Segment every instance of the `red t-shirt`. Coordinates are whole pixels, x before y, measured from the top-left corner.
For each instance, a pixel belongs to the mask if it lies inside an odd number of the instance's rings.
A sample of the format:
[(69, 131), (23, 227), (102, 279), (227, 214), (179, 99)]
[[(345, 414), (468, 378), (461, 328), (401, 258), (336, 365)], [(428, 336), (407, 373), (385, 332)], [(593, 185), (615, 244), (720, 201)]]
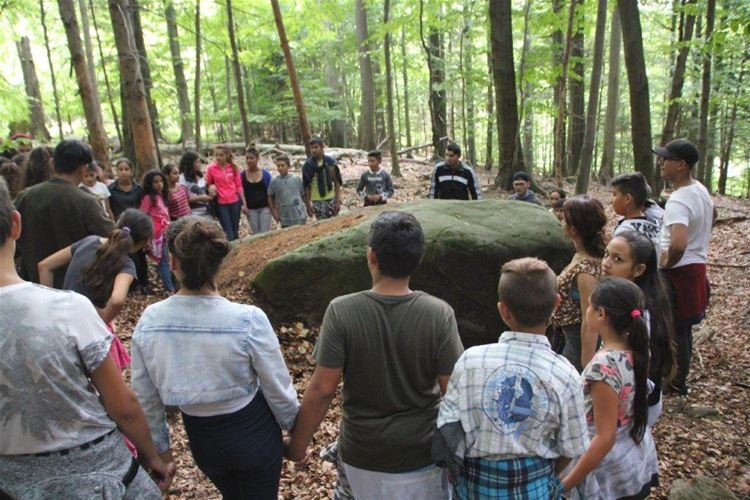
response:
[(232, 164), (227, 163), (222, 167), (217, 162), (213, 162), (208, 166), (205, 178), (207, 186), (215, 185), (217, 192), (217, 203), (222, 205), (236, 203), (239, 199), (239, 193), (242, 192), (242, 185), (240, 175), (240, 169)]

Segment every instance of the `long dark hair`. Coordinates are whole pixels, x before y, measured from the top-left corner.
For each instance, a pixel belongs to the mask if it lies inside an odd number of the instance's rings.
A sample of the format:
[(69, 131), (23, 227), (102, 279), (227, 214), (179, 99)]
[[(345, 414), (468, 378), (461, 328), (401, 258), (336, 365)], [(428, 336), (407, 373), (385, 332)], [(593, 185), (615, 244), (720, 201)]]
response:
[(669, 379), (674, 375), (675, 363), (674, 329), (671, 300), (665, 283), (658, 270), (658, 256), (653, 242), (646, 236), (635, 231), (627, 231), (617, 236), (625, 241), (629, 245), (631, 257), (635, 265), (642, 264), (646, 267), (644, 272), (633, 280), (640, 287), (644, 295), (646, 308), (649, 312), (650, 320), (650, 340), (651, 360), (649, 368), (650, 379), (660, 385), (663, 378)]
[(169, 251), (179, 262), (184, 274), (181, 278), (181, 284), (188, 290), (198, 290), (205, 285), (215, 289), (215, 277), (223, 260), (231, 250), (231, 246), (227, 240), (224, 232), (216, 221), (204, 217), (194, 216), (188, 216), (173, 223), (167, 233), (167, 242)]
[(153, 223), (148, 215), (132, 207), (124, 211), (117, 221), (115, 229), (110, 233), (107, 240), (97, 251), (93, 262), (82, 270), (82, 282), (89, 292), (93, 302), (105, 304), (111, 295), (116, 275), (121, 271), (127, 260), (132, 245), (143, 244), (153, 236)]
[(643, 315), (644, 309), (644, 298), (640, 288), (634, 283), (623, 278), (609, 277), (601, 280), (593, 290), (590, 301), (593, 307), (604, 309), (612, 329), (621, 337), (626, 339), (633, 356), (635, 379), (635, 386), (633, 420), (633, 425), (629, 435), (636, 443), (640, 443), (646, 430), (648, 415), (648, 384), (649, 342), (647, 326)]
[[(168, 181), (166, 177), (161, 171), (155, 169), (147, 172), (143, 178), (142, 187), (144, 194), (150, 197), (152, 204), (156, 204), (156, 195), (161, 196), (164, 202), (167, 203), (168, 199)], [(158, 176), (161, 177), (163, 187), (161, 192), (156, 191), (153, 185), (154, 178)]]
[(26, 169), (26, 187), (32, 186), (47, 181), (51, 176), (52, 171), (50, 163), (53, 157), (53, 150), (45, 146), (40, 146), (32, 150), (30, 154)]
[(604, 208), (600, 201), (587, 195), (571, 197), (565, 201), (563, 207), (565, 223), (576, 231), (581, 238), (584, 249), (589, 255), (598, 258), (603, 258), (606, 245), (604, 237), (604, 230), (607, 220)]
[(203, 176), (202, 175), (199, 170), (195, 170), (195, 161), (200, 158), (196, 152), (188, 151), (181, 156), (179, 164), (179, 170), (183, 175), (186, 181), (193, 183), (197, 182), (198, 178)]

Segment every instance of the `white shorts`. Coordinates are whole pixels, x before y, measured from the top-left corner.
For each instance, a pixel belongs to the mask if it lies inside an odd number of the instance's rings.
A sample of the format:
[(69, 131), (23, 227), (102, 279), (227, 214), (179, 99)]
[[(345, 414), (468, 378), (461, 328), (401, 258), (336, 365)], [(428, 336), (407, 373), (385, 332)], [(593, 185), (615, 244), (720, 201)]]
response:
[(407, 498), (411, 500), (451, 500), (451, 487), (445, 470), (433, 465), (420, 469), (403, 473), (386, 473), (361, 469), (344, 463), (343, 466), (353, 494), (357, 500), (389, 500), (397, 498)]

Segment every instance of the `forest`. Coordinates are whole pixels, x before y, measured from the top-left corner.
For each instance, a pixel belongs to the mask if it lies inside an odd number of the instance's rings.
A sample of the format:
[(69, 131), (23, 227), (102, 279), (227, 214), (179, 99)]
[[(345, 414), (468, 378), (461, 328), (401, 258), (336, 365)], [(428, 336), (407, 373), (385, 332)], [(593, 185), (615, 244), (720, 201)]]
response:
[(52, 144), (64, 137), (86, 137), (103, 166), (117, 154), (132, 158), (141, 172), (162, 164), (162, 154), (219, 143), (303, 144), (310, 133), (322, 135), (330, 146), (364, 149), (381, 148), (393, 158), (412, 156), (440, 157), (449, 140), (462, 144), (468, 163), (495, 172), (496, 185), (507, 188), (514, 170), (576, 182), (576, 191), (585, 193), (590, 181), (606, 183), (617, 172), (641, 170), (655, 189), (659, 186), (650, 147), (687, 136), (702, 152), (696, 176), (718, 194), (750, 196), (750, 94), (745, 83), (750, 53), (750, 2), (739, 0), (550, 0), (431, 1), (349, 0), (220, 0), (70, 0), (0, 1), (0, 41), (5, 69), (0, 75), (0, 130), (9, 137), (13, 132), (30, 132), (37, 141)]

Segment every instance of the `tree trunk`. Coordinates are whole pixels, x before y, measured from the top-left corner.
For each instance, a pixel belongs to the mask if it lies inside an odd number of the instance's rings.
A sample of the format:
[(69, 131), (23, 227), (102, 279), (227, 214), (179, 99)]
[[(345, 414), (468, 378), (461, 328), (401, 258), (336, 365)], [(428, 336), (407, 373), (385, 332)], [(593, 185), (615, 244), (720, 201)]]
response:
[[(558, 111), (554, 119), (553, 158), (553, 168), (559, 184), (567, 171), (566, 125), (567, 121), (566, 95), (565, 88), (566, 84), (562, 69), (565, 51), (564, 34), (561, 29), (557, 29), (552, 32), (551, 40), (552, 44), (553, 64), (555, 70), (559, 69), (554, 86), (554, 103)], [(553, 14), (556, 19), (563, 19), (563, 0), (553, 0)]]
[(647, 78), (644, 55), (642, 33), (637, 0), (618, 0), (618, 5), (623, 35), (625, 62), (627, 71), (629, 86), (631, 118), (631, 131), (633, 150), (633, 163), (636, 171), (641, 172), (651, 185), (654, 195), (658, 196), (659, 192), (657, 180), (654, 176), (654, 162), (652, 153), (648, 79)]
[(240, 114), (243, 130), (243, 139), (247, 146), (251, 143), (251, 137), (249, 123), (247, 115), (243, 85), (242, 81), (241, 66), (239, 60), (239, 54), (235, 32), (235, 26), (233, 18), (233, 13), (232, 0), (226, 0), (228, 31), (232, 54), (232, 59), (231, 61), (233, 69), (235, 81), (235, 88), (237, 96), (237, 102)]
[(569, 98), (570, 102), (569, 113), (569, 141), (570, 161), (568, 175), (578, 175), (582, 147), (584, 139), (586, 125), (584, 117), (585, 113), (584, 64), (583, 66), (584, 52), (584, 0), (579, 0), (578, 6), (575, 11), (574, 30), (570, 48), (569, 65), (571, 65), (568, 75)]
[[(493, 143), (494, 145), (493, 134), (494, 125), (493, 120), (495, 115), (494, 112), (494, 102), (495, 100), (493, 82), (493, 78), (488, 78), (486, 102), (487, 122), (486, 136), (485, 159), (484, 169), (488, 172), (491, 171), (493, 162)], [(493, 64), (493, 59), (491, 50), (486, 51), (487, 65), (490, 75), (494, 75)], [(491, 43), (490, 36), (488, 36), (488, 46)]]
[(742, 91), (742, 82), (746, 70), (745, 66), (749, 53), (746, 48), (744, 56), (740, 63), (740, 71), (737, 79), (733, 101), (728, 124), (723, 129), (722, 145), (720, 156), (720, 163), (718, 185), (718, 192), (722, 195), (726, 195), (726, 187), (728, 175), (728, 170), (732, 147), (734, 139), (738, 104)]
[(201, 60), (202, 54), (201, 37), (200, 0), (195, 0), (195, 15), (194, 19), (195, 33), (195, 68), (194, 91), (194, 111), (195, 131), (194, 135), (196, 151), (201, 151), (202, 140), (201, 127), (201, 111), (200, 106), (201, 100), (200, 96), (201, 84)]
[[(402, 72), (404, 99), (404, 118), (406, 141), (408, 145), (413, 145), (412, 141), (410, 121), (409, 95), (408, 76), (406, 51), (405, 34), (405, 30), (402, 26), (401, 33), (401, 45), (402, 67)], [(407, 157), (410, 158), (413, 156), (409, 153)]]
[(530, 45), (529, 20), (532, 0), (526, 0), (524, 8), (523, 29), (523, 44), (519, 69), (518, 83), (521, 87), (520, 108), (520, 114), (519, 121), (523, 123), (523, 150), (525, 153), (525, 163), (530, 173), (533, 165), (533, 125), (531, 109), (527, 109), (526, 103), (532, 87), (526, 78), (526, 67)]
[(466, 17), (464, 31), (464, 39), (463, 62), (465, 66), (465, 72), (468, 77), (464, 76), (464, 87), (465, 97), (464, 101), (465, 113), (465, 128), (467, 155), (468, 160), (475, 169), (477, 165), (476, 138), (474, 82), (473, 73), (473, 67), (474, 45), (472, 35), (472, 28), (470, 24), (472, 2), (463, 10)]
[(21, 63), (29, 109), (31, 120), (31, 130), (33, 137), (46, 143), (50, 139), (50, 135), (45, 123), (45, 117), (39, 84), (31, 51), (29, 39), (24, 36), (16, 43), (19, 57)]
[(284, 55), (294, 99), (299, 121), (299, 125), (305, 147), (306, 154), (310, 156), (310, 148), (309, 144), (311, 135), (302, 96), (299, 86), (296, 71), (289, 46), (278, 0), (271, 0), (276, 25), (279, 36), (280, 42)]
[(507, 189), (512, 188), (512, 177), (514, 172), (520, 170), (526, 170), (520, 142), (515, 73), (513, 55), (511, 0), (490, 0), (489, 7), (491, 34), (491, 46), (493, 61), (493, 77), (495, 84), (495, 98), (497, 106), (497, 119), (500, 159), (500, 168), (495, 180), (495, 185)]
[(130, 7), (127, 0), (108, 0), (109, 13), (112, 23), (114, 37), (118, 55), (121, 82), (124, 95), (124, 107), (127, 111), (127, 121), (124, 127), (129, 128), (132, 140), (135, 165), (138, 176), (149, 170), (159, 168), (159, 161), (144, 85), (140, 67), (140, 57), (131, 34), (133, 32), (129, 23), (132, 18), (127, 14)]
[[(347, 128), (345, 103), (343, 89), (341, 88), (340, 77), (336, 62), (333, 58), (326, 58), (326, 81), (328, 86), (331, 91), (331, 97), (327, 103), (334, 115), (329, 124), (330, 132), (327, 143), (332, 146), (337, 147), (347, 147)], [(333, 50), (334, 46), (329, 49)]]
[(561, 65), (561, 72), (559, 82), (558, 106), (554, 137), (555, 145), (555, 154), (554, 163), (556, 179), (559, 186), (563, 186), (563, 178), (565, 174), (565, 161), (563, 155), (565, 151), (565, 133), (566, 111), (565, 107), (566, 85), (568, 77), (568, 70), (573, 38), (573, 31), (575, 23), (575, 15), (577, 0), (571, 0), (567, 26), (566, 44), (563, 50)]
[(395, 126), (394, 108), (393, 103), (394, 99), (393, 92), (393, 79), (391, 57), (391, 36), (389, 24), (390, 6), (390, 0), (384, 0), (384, 27), (385, 31), (384, 44), (384, 51), (386, 78), (386, 93), (387, 123), (389, 139), (389, 145), (391, 160), (391, 174), (396, 177), (401, 177), (399, 162), (397, 153), (398, 147), (398, 141)]
[(89, 0), (89, 7), (91, 15), (91, 19), (97, 41), (98, 50), (107, 93), (107, 97), (120, 145), (121, 149), (124, 145), (124, 140), (118, 115), (107, 70), (100, 36), (95, 11), (93, 7), (93, 0)]
[(95, 158), (105, 170), (111, 170), (109, 158), (109, 146), (106, 134), (103, 126), (100, 108), (93, 103), (90, 79), (87, 68), (78, 25), (75, 14), (75, 8), (73, 0), (58, 0), (60, 15), (65, 28), (67, 40), (72, 62), (76, 75), (79, 93), (83, 105), (89, 136), (89, 141)]
[(361, 84), (361, 104), (360, 108), (358, 142), (360, 148), (367, 150), (374, 149), (376, 144), (375, 131), (375, 94), (372, 62), (370, 57), (368, 39), (367, 12), (363, 0), (355, 0), (355, 9), (356, 33), (358, 47), (360, 80)]
[(602, 157), (598, 180), (602, 185), (606, 185), (614, 176), (614, 167), (617, 117), (619, 109), (620, 61), (622, 37), (619, 10), (613, 9), (610, 34), (608, 70), (607, 101)]
[(584, 142), (581, 150), (580, 165), (576, 187), (576, 194), (584, 194), (588, 191), (597, 127), (597, 117), (599, 109), (599, 96), (603, 58), (607, 11), (607, 0), (599, 0), (598, 5), (590, 88), (588, 104)]
[[(695, 16), (687, 13), (684, 16), (684, 24), (681, 28), (679, 36), (679, 40), (680, 44), (675, 64), (669, 97), (667, 115), (661, 137), (661, 144), (664, 145), (673, 139), (679, 115), (680, 100), (684, 83), (684, 79), (687, 60), (695, 22)], [(695, 4), (695, 0), (687, 0), (686, 5)], [(624, 18), (623, 21), (623, 31), (627, 31), (624, 28)]]
[(189, 100), (187, 82), (185, 77), (178, 33), (176, 14), (172, 0), (166, 0), (165, 11), (165, 15), (169, 40), (170, 51), (175, 78), (181, 124), (181, 135), (180, 142), (184, 143), (193, 143), (194, 139), (193, 126), (190, 119), (190, 104)]
[(440, 32), (433, 28), (430, 32), (428, 39), (429, 43), (428, 57), (431, 61), (430, 68), (430, 94), (429, 99), (431, 112), (432, 132), (432, 140), (434, 148), (434, 154), (436, 158), (440, 158), (444, 157), (446, 144), (445, 139), (448, 135), (447, 110), (447, 104), (445, 86), (445, 66), (443, 48), (443, 38)]
[(232, 92), (232, 72), (230, 58), (226, 56), (224, 57), (225, 67), (225, 78), (226, 98), (227, 102), (226, 104), (228, 117), (227, 124), (227, 132), (229, 140), (235, 140), (234, 126), (233, 105), (234, 100)]
[(46, 22), (46, 14), (44, 6), (44, 0), (39, 0), (40, 11), (41, 15), (41, 22), (50, 73), (51, 81), (53, 90), (53, 94), (55, 106), (56, 119), (58, 125), (59, 139), (63, 140), (64, 136), (62, 122), (62, 118), (60, 109), (60, 105), (55, 73), (52, 59)]
[[(140, 71), (143, 79), (143, 84), (155, 143), (161, 142), (162, 138), (158, 110), (151, 94), (151, 90), (153, 85), (143, 32), (140, 14), (140, 8), (137, 0), (128, 0), (131, 12), (131, 23), (133, 36), (139, 60)], [(161, 164), (157, 149), (157, 158)]]
[(78, 0), (78, 4), (81, 15), (81, 25), (80, 27), (83, 33), (83, 38), (88, 70), (91, 82), (92, 90), (92, 97), (100, 108), (101, 105), (101, 99), (98, 87), (98, 83), (96, 75), (96, 67), (93, 49), (93, 46), (90, 34), (90, 24), (86, 0)]
[[(712, 55), (713, 51), (712, 42), (712, 36), (714, 25), (716, 0), (707, 0), (706, 24), (706, 28), (704, 33), (705, 43), (702, 76), (702, 82), (700, 104), (700, 127), (698, 141), (699, 160), (697, 173), (698, 179), (705, 183), (708, 176), (705, 174), (707, 166), (711, 167), (707, 162), (707, 146), (708, 124), (710, 99)], [(710, 184), (707, 184), (710, 189)]]
[[(207, 81), (212, 106), (213, 116), (218, 118), (220, 115), (220, 108), (212, 74), (207, 59), (204, 52), (202, 62), (204, 68), (206, 69), (205, 73), (205, 77)], [(224, 124), (224, 120), (219, 119), (214, 121), (214, 127), (218, 141), (223, 142), (227, 140), (226, 130)], [(229, 79), (229, 74), (227, 70), (226, 75)], [(231, 119), (226, 121), (231, 124)]]

